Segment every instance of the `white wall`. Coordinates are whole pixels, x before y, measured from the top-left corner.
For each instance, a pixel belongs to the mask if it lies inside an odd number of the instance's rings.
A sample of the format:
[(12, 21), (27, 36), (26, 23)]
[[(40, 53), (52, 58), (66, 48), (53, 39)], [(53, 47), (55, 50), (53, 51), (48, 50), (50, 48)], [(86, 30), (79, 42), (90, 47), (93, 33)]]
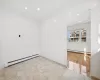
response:
[(41, 55), (50, 59), (59, 63), (66, 65), (67, 63), (67, 45), (66, 40), (67, 40), (66, 36), (67, 38), (66, 33), (67, 29), (66, 24), (66, 19), (61, 16), (62, 17), (58, 16), (54, 19), (56, 19), (56, 22), (53, 21), (53, 19), (50, 19), (44, 22), (44, 23), (41, 27)]
[[(100, 46), (99, 46), (98, 42), (99, 30), (100, 18), (99, 19), (100, 15), (100, 9), (98, 5), (96, 8), (92, 9), (91, 14), (91, 51), (93, 56), (98, 50)], [(94, 46), (95, 46), (95, 47), (94, 48)]]
[[(39, 54), (39, 33), (38, 28), (36, 22), (34, 22), (30, 20), (23, 18), (23, 17), (8, 13), (5, 14), (4, 12), (1, 16), (0, 14), (1, 19), (0, 17), (0, 32), (1, 30), (0, 35), (0, 52), (1, 50), (0, 54), (2, 55), (3, 63), (6, 64), (6, 62), (22, 58), (23, 57), (30, 56), (35, 54)], [(18, 37), (18, 35), (21, 35), (21, 38)]]
[(100, 49), (100, 44), (98, 42), (98, 38), (100, 34), (98, 33), (100, 33), (99, 29), (100, 25), (99, 27), (100, 21), (100, 1), (98, 1), (98, 6), (93, 9), (92, 8), (91, 15), (91, 50), (92, 54), (91, 63), (91, 75), (96, 77), (100, 79), (100, 52), (98, 52), (99, 47)]
[[(3, 64), (1, 53), (0, 51), (0, 69), (2, 69), (4, 67)], [(0, 50), (1, 50), (1, 49), (0, 48)]]
[[(68, 42), (67, 47), (68, 45), (67, 49), (74, 51), (84, 52), (84, 48), (88, 49), (85, 51), (90, 52), (91, 52), (91, 38), (90, 40), (91, 36), (90, 34), (91, 26), (91, 22), (82, 22), (84, 23), (80, 23), (72, 25), (67, 27), (68, 29), (66, 30), (71, 31), (73, 31), (79, 29), (85, 29), (86, 30), (86, 34), (87, 38), (86, 36), (86, 42), (82, 42), (80, 39), (78, 42), (69, 42), (67, 39), (67, 44)], [(76, 47), (77, 46), (79, 47)]]

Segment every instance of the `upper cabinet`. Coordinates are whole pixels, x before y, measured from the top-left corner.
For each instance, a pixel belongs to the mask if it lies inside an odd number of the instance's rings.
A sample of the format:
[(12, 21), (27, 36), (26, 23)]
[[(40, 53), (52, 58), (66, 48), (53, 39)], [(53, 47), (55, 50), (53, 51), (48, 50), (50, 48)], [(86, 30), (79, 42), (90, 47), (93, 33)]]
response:
[(86, 42), (86, 30), (82, 30), (81, 33), (81, 40), (82, 42)]
[(69, 37), (68, 35), (68, 41), (71, 42), (78, 42), (79, 41), (86, 42), (86, 30), (82, 29), (78, 29), (74, 30), (71, 31), (69, 30), (68, 29), (68, 33)]

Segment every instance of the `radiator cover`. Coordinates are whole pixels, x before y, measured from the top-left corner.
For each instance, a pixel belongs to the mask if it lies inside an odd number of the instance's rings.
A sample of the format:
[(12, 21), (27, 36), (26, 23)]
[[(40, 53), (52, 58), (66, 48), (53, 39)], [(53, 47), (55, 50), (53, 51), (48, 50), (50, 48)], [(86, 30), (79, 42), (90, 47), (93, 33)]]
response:
[(37, 54), (30, 56), (19, 59), (7, 62), (8, 63), (4, 66), (7, 67), (15, 64), (29, 60), (36, 57), (39, 57), (39, 55)]

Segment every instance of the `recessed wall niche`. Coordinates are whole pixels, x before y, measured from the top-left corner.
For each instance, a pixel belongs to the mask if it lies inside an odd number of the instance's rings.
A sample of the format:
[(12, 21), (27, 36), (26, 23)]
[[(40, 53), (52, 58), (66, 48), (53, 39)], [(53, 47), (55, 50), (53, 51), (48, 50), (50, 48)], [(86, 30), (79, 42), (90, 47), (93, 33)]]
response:
[(84, 48), (88, 49), (87, 50), (87, 52), (91, 52), (91, 46), (90, 48), (91, 42), (91, 37), (90, 33), (91, 27), (91, 22), (84, 22), (82, 23), (74, 24), (70, 26), (67, 27), (67, 41), (68, 45), (67, 43), (68, 49), (68, 50), (75, 51), (77, 51), (84, 52)]

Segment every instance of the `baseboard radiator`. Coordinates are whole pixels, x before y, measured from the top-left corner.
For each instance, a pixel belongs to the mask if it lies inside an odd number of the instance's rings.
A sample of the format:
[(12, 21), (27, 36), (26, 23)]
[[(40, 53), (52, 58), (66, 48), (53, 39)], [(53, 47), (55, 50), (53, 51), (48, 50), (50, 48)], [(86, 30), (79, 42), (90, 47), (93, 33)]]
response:
[(7, 63), (6, 67), (12, 66), (12, 65), (20, 63), (34, 58), (39, 57), (39, 55), (37, 54), (30, 56), (19, 59), (8, 62)]

